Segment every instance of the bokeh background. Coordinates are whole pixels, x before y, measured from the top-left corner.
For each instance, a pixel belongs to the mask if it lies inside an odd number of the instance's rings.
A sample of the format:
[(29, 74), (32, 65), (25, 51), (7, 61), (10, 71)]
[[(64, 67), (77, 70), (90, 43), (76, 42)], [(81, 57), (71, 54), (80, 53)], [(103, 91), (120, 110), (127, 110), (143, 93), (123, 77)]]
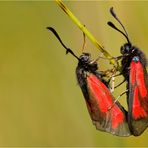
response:
[[(139, 147), (148, 146), (148, 129), (140, 137), (129, 137), (125, 138), (114, 136), (110, 134), (97, 131), (93, 126), (86, 108), (84, 99), (81, 91), (76, 81), (75, 70), (77, 62), (71, 55), (66, 55), (63, 48), (51, 32), (45, 29), (48, 26), (53, 26), (58, 32), (66, 45), (71, 48), (78, 56), (82, 53), (81, 49), (83, 41), (83, 37), (82, 33), (79, 29), (59, 7), (54, 1), (11, 1), (0, 1), (0, 88), (0, 146), (87, 146), (110, 146), (114, 147), (135, 146)], [(148, 2), (137, 1), (133, 2), (123, 1), (118, 2), (114, 1), (65, 1), (65, 3), (77, 17), (90, 31), (106, 49), (114, 56), (120, 55), (120, 46), (126, 41), (121, 34), (108, 27), (106, 23), (110, 20), (114, 21), (117, 26), (120, 26), (112, 17), (109, 13), (109, 9), (112, 5), (128, 31), (131, 41), (140, 48), (148, 55), (148, 9)], [(98, 49), (87, 39), (87, 43), (85, 51), (92, 53), (92, 58), (96, 58), (100, 53)], [(101, 70), (107, 69), (109, 65), (107, 60), (99, 60)], [(116, 98), (125, 88), (125, 84), (114, 92)], [(120, 98), (120, 102), (126, 107), (126, 96)], [(122, 79), (122, 77), (115, 80), (118, 84)]]

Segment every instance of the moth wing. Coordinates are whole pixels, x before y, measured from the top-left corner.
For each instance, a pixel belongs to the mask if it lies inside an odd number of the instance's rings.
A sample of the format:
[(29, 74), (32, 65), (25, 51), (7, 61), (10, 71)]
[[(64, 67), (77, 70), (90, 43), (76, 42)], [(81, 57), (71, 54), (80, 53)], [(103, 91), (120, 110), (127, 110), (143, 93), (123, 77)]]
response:
[[(95, 125), (98, 130), (104, 131), (119, 136), (129, 136), (130, 134), (130, 133), (126, 117), (126, 112), (122, 106), (121, 106), (118, 101), (115, 105), (113, 97), (108, 89), (95, 75), (91, 74), (87, 77), (87, 86), (89, 97), (89, 99), (86, 99), (86, 102), (88, 109), (89, 112), (94, 125)], [(108, 108), (113, 107), (110, 109)]]
[(142, 134), (147, 127), (148, 125), (148, 77), (146, 69), (142, 64), (140, 61), (135, 61), (133, 59), (130, 65), (130, 69), (129, 84), (129, 90), (128, 107), (128, 120), (130, 129), (133, 135), (138, 136)]

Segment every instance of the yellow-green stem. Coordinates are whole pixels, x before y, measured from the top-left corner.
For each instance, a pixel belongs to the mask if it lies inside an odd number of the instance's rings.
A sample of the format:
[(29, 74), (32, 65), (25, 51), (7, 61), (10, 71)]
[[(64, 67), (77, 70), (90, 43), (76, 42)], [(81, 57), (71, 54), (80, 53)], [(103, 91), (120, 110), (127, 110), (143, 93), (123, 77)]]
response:
[(74, 15), (62, 1), (63, 0), (56, 0), (57, 3), (62, 9), (71, 19), (81, 30), (90, 40), (100, 51), (101, 52), (102, 52), (105, 57), (110, 61), (110, 63), (116, 66), (117, 66), (116, 63), (116, 62), (112, 57), (104, 48), (100, 43), (99, 45), (99, 43), (96, 39), (88, 30)]

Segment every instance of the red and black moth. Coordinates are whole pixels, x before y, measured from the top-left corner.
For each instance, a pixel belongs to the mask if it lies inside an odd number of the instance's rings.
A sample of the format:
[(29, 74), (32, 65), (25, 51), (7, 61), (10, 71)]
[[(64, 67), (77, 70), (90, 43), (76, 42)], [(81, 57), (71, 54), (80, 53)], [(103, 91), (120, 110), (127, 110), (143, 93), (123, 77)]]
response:
[[(126, 110), (122, 107), (118, 101), (114, 104), (114, 99), (108, 88), (108, 83), (103, 79), (104, 74), (103, 73), (98, 71), (98, 64), (97, 66), (96, 60), (91, 60), (91, 58), (89, 53), (84, 53), (79, 57), (75, 55), (73, 51), (65, 46), (57, 33), (52, 27), (47, 27), (47, 29), (51, 31), (57, 38), (66, 50), (66, 53), (69, 53), (73, 55), (78, 61), (78, 65), (76, 69), (76, 74), (79, 85), (83, 93), (89, 113), (93, 123), (96, 127), (98, 130), (110, 133), (114, 135), (121, 136), (129, 136), (132, 134), (131, 133), (128, 126), (127, 119), (127, 114)], [(111, 108), (111, 109), (108, 108), (112, 107)]]
[[(124, 81), (122, 82), (126, 81), (127, 83), (127, 90), (128, 90), (127, 94), (128, 114), (128, 122), (131, 133), (135, 136), (138, 136), (142, 134), (147, 127), (148, 125), (148, 76), (146, 68), (147, 64), (147, 62), (146, 58), (144, 54), (141, 50), (134, 46), (132, 44), (129, 39), (128, 35), (124, 27), (118, 18), (112, 8), (111, 7), (110, 11), (112, 15), (121, 25), (124, 31), (125, 32), (123, 32), (116, 27), (112, 22), (108, 22), (109, 27), (110, 26), (124, 35), (127, 40), (127, 44), (126, 42), (123, 46), (122, 45), (120, 51), (122, 55), (123, 56), (117, 57), (120, 59), (121, 57), (121, 64), (122, 68), (121, 69), (121, 73), (124, 77)], [(121, 82), (119, 85), (122, 84)]]

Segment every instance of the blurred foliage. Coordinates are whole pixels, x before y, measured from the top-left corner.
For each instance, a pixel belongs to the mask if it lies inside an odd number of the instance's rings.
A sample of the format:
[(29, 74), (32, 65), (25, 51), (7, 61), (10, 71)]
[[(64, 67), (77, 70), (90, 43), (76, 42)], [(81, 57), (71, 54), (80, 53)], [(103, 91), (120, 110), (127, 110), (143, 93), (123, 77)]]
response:
[[(75, 77), (75, 70), (77, 62), (71, 55), (65, 55), (65, 51), (53, 35), (46, 28), (48, 25), (54, 27), (58, 32), (66, 45), (71, 48), (77, 55), (81, 55), (81, 49), (83, 41), (83, 37), (82, 33), (76, 26), (61, 10), (54, 1), (46, 1), (42, 2), (38, 1), (0, 1), (0, 8), (1, 19), (0, 24), (0, 115), (1, 119), (0, 126), (0, 146), (99, 146), (103, 147), (108, 146), (116, 147), (127, 146), (138, 146), (136, 147), (148, 146), (148, 129), (140, 137), (129, 137), (125, 138), (113, 136), (96, 130), (92, 124), (86, 108), (84, 99)], [(94, 35), (110, 53), (114, 56), (120, 55), (120, 47), (126, 40), (118, 33), (106, 25), (107, 21), (111, 20), (116, 23), (109, 13), (109, 9), (112, 5), (128, 31), (131, 41), (148, 55), (148, 47), (147, 43), (148, 35), (148, 25), (147, 12), (148, 2), (136, 1), (92, 1), (64, 1), (69, 8)], [(101, 53), (87, 40), (86, 52), (92, 53), (92, 58), (95, 58)], [(108, 60), (99, 60), (100, 70), (108, 69), (109, 65)], [(116, 90), (115, 94), (116, 98), (125, 88), (125, 84)], [(126, 100), (125, 96), (119, 100), (126, 106)], [(115, 80), (119, 83), (123, 77)]]

